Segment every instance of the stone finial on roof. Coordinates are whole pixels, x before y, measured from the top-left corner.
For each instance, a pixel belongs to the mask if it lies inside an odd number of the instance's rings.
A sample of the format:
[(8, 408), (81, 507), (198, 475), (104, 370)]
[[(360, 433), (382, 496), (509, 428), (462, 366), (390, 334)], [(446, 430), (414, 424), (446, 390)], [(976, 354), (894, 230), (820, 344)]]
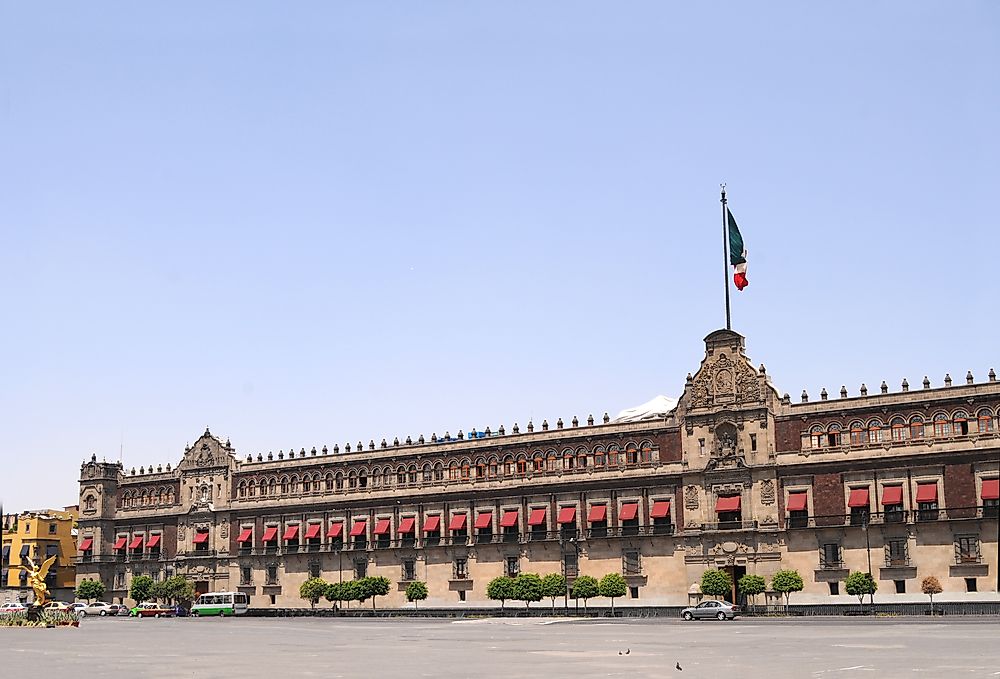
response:
[(398, 437), (394, 437), (393, 445), (394, 447), (398, 447), (400, 443)]
[(924, 379), (922, 384), (924, 389), (929, 389), (931, 388), (931, 384), (929, 378), (925, 375)]
[(970, 385), (974, 384), (974, 379), (973, 375), (970, 370), (969, 372), (968, 370), (966, 377), (966, 382), (969, 386)]
[(457, 438), (460, 440), (464, 440), (464, 434), (462, 430), (461, 429), (458, 431)]
[(610, 421), (610, 417), (609, 415), (606, 411), (603, 416), (603, 423), (607, 425)]
[(579, 425), (579, 421), (575, 414), (571, 422), (572, 427), (578, 427)]
[(806, 390), (804, 389), (801, 394), (801, 402), (805, 403), (809, 401), (809, 398)]
[(498, 429), (498, 433), (501, 437), (505, 435), (505, 428), (503, 424), (502, 423)]
[(272, 451), (269, 451), (267, 458), (270, 461), (274, 459)]
[(434, 433), (432, 432), (431, 442), (433, 443), (437, 442), (437, 438), (436, 433)]
[(512, 434), (519, 434), (519, 426), (517, 422), (515, 422), (512, 429)]
[(762, 376), (766, 374), (766, 368), (765, 366), (762, 362), (759, 367), (759, 372)]
[(139, 470), (139, 474), (142, 475), (145, 473), (145, 470), (143, 466), (140, 466)]
[(543, 419), (542, 428), (543, 431), (547, 431), (549, 428), (549, 426), (547, 422), (547, 419)]
[(564, 428), (564, 424), (561, 418), (561, 417), (557, 419), (557, 421), (556, 425), (557, 429), (562, 429)]
[(686, 386), (690, 386), (693, 385), (693, 377), (691, 373), (689, 371), (686, 376)]
[(485, 430), (485, 434), (488, 438), (489, 437), (493, 434), (492, 433), (491, 429), (488, 425)]
[(860, 388), (860, 394), (862, 397), (866, 397), (868, 393), (867, 385), (863, 382)]
[(279, 450), (278, 459), (280, 460), (284, 459), (283, 449), (281, 450)]
[(249, 454), (247, 456), (246, 462), (250, 463), (251, 461), (252, 463), (252, 456), (253, 455)]
[(299, 453), (299, 457), (305, 457), (306, 453), (306, 452), (304, 448), (305, 447), (301, 448)]
[(406, 445), (412, 445), (413, 442), (411, 436), (408, 435), (405, 441)]
[[(380, 443), (381, 448), (387, 448), (388, 444), (385, 438), (383, 438)], [(370, 447), (374, 448), (374, 444)]]
[[(322, 455), (326, 455), (330, 452), (325, 444), (321, 450)], [(337, 448), (337, 447), (335, 443), (335, 449), (334, 447), (335, 453)]]
[(592, 414), (588, 414), (587, 422), (588, 426), (593, 426), (594, 424), (594, 418)]
[(345, 444), (345, 451), (346, 453), (350, 453), (351, 451), (351, 445), (349, 442)]
[(989, 371), (988, 376), (990, 382), (995, 382), (996, 380), (996, 374), (993, 368), (992, 367)]
[(312, 456), (316, 456), (318, 451), (317, 450), (315, 446), (313, 446), (310, 451), (310, 455)]
[(903, 392), (908, 392), (909, 388), (909, 386), (908, 382), (906, 378), (903, 378), (901, 386)]
[(533, 432), (534, 428), (533, 423), (530, 419), (529, 422), (527, 426), (527, 431), (530, 432), (528, 433)]
[(944, 383), (946, 387), (951, 387), (952, 385), (952, 378), (951, 378), (949, 373), (946, 373), (944, 380)]
[(262, 453), (258, 453), (257, 458), (258, 463), (263, 461), (263, 457)]
[(845, 385), (842, 385), (840, 392), (840, 397), (843, 398), (847, 398), (848, 394), (847, 390)]
[(790, 405), (790, 396), (787, 392), (782, 396), (781, 401), (783, 405)]
[(887, 383), (883, 380), (880, 385), (880, 391), (883, 395), (888, 393), (888, 388)]
[(828, 393), (825, 388), (821, 388), (820, 397), (823, 402), (824, 401), (828, 400)]
[(166, 471), (169, 472), (171, 471), (171, 464), (168, 462), (166, 466)]
[(418, 443), (422, 445), (423, 444), (425, 443), (425, 439), (423, 435), (424, 434), (420, 434), (418, 438)]

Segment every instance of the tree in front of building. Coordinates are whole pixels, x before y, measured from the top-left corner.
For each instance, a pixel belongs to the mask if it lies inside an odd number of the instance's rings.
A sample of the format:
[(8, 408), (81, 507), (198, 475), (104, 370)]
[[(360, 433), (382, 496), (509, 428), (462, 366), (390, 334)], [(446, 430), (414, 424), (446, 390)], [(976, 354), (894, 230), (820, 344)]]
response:
[(406, 588), (405, 593), (407, 600), (414, 603), (416, 609), (418, 601), (426, 600), (428, 596), (428, 589), (426, 583), (419, 581), (413, 581), (408, 584)]
[(154, 583), (151, 595), (153, 598), (162, 599), (167, 602), (181, 604), (193, 601), (196, 596), (193, 583), (181, 575), (174, 575), (162, 581)]
[(863, 605), (863, 599), (865, 595), (869, 595), (873, 600), (873, 596), (877, 589), (877, 584), (871, 575), (867, 572), (855, 571), (849, 574), (845, 581), (845, 591), (850, 595), (859, 597), (859, 605)]
[(921, 583), (921, 591), (925, 594), (929, 595), (931, 606), (931, 615), (934, 616), (934, 607), (933, 596), (936, 594), (940, 594), (943, 590), (939, 580), (934, 576), (928, 576), (923, 579)]
[(542, 579), (538, 574), (532, 573), (521, 573), (514, 580), (514, 599), (525, 602), (526, 608), (530, 607), (530, 603), (540, 601), (543, 597), (543, 588)]
[(719, 598), (723, 598), (731, 595), (733, 585), (731, 576), (728, 572), (718, 569), (711, 569), (703, 572), (701, 579), (700, 588), (703, 595)]
[(341, 602), (345, 600), (344, 595), (344, 583), (337, 582), (339, 583), (329, 583), (326, 588), (324, 595), (327, 600), (333, 602), (337, 606)]
[(614, 617), (614, 599), (623, 596), (627, 593), (627, 584), (623, 576), (619, 573), (610, 573), (602, 577), (598, 585), (599, 594), (604, 597), (610, 598), (612, 615)]
[(106, 593), (106, 589), (103, 583), (99, 580), (87, 578), (82, 580), (78, 585), (75, 594), (77, 599), (83, 599), (89, 602), (102, 599)]
[(329, 585), (326, 581), (318, 577), (314, 577), (306, 580), (300, 585), (299, 594), (300, 598), (309, 601), (311, 608), (314, 608), (321, 598), (325, 596)]
[(804, 587), (804, 583), (800, 574), (794, 570), (780, 570), (773, 575), (771, 586), (772, 590), (779, 592), (785, 597), (786, 609), (789, 603), (790, 593), (795, 592), (802, 591)]
[(745, 574), (739, 579), (737, 584), (739, 592), (750, 599), (755, 605), (755, 597), (765, 591), (766, 587), (766, 580), (761, 576), (753, 574)]
[(574, 599), (583, 599), (584, 603), (585, 613), (587, 610), (587, 603), (589, 599), (599, 595), (599, 584), (596, 578), (587, 575), (583, 575), (575, 578), (571, 593)]
[(149, 600), (153, 597), (154, 581), (149, 575), (140, 575), (132, 579), (129, 591), (129, 596), (135, 601), (137, 605)]
[(561, 573), (551, 573), (544, 576), (542, 580), (543, 596), (551, 599), (553, 610), (556, 598), (566, 596), (567, 592), (567, 584), (566, 579)]
[(516, 600), (514, 578), (507, 576), (501, 576), (491, 580), (487, 585), (486, 592), (488, 599), (495, 601), (501, 601), (501, 609), (504, 608), (506, 600)]
[(376, 597), (388, 595), (390, 590), (391, 584), (390, 580), (383, 576), (375, 576), (364, 578), (365, 586), (372, 601), (373, 610), (375, 610)]

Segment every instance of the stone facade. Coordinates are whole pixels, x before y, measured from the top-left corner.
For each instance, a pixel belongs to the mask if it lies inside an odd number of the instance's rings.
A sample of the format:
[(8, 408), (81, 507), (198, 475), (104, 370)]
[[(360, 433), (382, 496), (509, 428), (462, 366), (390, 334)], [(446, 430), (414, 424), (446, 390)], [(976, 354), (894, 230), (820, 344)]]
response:
[(992, 498), (1000, 470), (1000, 387), (991, 371), (988, 381), (887, 393), (792, 403), (773, 388), (763, 365), (756, 369), (745, 355), (742, 335), (719, 330), (706, 337), (706, 353), (699, 370), (688, 378), (676, 409), (660, 418), (629, 423), (578, 421), (420, 439), (242, 456), (207, 430), (185, 453), (177, 467), (131, 469), (92, 458), (80, 468), (80, 540), (91, 547), (79, 556), (78, 577), (101, 577), (115, 598), (126, 598), (128, 583), (136, 574), (189, 576), (199, 591), (240, 590), (250, 595), (252, 606), (303, 606), (298, 586), (312, 574), (333, 582), (363, 575), (385, 575), (395, 586), (382, 605), (402, 606), (408, 581), (425, 580), (431, 595), (423, 605), (483, 605), (490, 579), (507, 573), (624, 574), (631, 590), (625, 604), (685, 604), (698, 596), (696, 584), (707, 567), (768, 576), (785, 567), (799, 570), (806, 584), (799, 601), (828, 601), (839, 596), (848, 571), (869, 569), (880, 582), (879, 597), (919, 592), (919, 578), (935, 574), (949, 595), (996, 590), (997, 501)]

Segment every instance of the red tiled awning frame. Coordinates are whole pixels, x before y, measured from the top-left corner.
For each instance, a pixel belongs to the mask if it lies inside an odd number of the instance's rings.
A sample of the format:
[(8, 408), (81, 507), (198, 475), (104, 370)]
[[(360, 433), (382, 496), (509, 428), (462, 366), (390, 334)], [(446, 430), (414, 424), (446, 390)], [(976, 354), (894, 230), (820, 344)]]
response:
[(575, 523), (576, 521), (576, 508), (575, 506), (568, 507), (560, 507), (557, 517), (557, 523), (560, 525)]
[(903, 490), (902, 485), (885, 485), (882, 489), (881, 505), (888, 506), (902, 505), (903, 501)]
[(918, 482), (917, 487), (917, 492), (915, 500), (918, 503), (932, 503), (938, 501), (938, 486), (937, 482)]
[(153, 548), (159, 546), (161, 535), (159, 534), (150, 535), (145, 544), (146, 548)]
[(546, 508), (534, 508), (530, 510), (528, 521), (528, 526), (535, 526), (544, 525), (546, 521)]
[(519, 512), (516, 508), (512, 510), (504, 510), (501, 518), (500, 525), (503, 528), (509, 528), (517, 526), (519, 518)]
[(308, 524), (305, 532), (303, 538), (307, 540), (312, 539), (316, 539), (320, 538), (320, 533), (322, 528), (322, 524), (318, 523), (312, 523)]
[(277, 538), (278, 530), (279, 530), (277, 526), (270, 526), (266, 527), (264, 533), (262, 537), (262, 543), (276, 542)]
[(128, 541), (128, 537), (123, 537), (119, 536), (113, 546), (113, 550), (120, 550), (125, 548)]
[(350, 531), (350, 537), (354, 538), (365, 535), (367, 528), (367, 519), (355, 519)]
[(638, 514), (638, 502), (626, 502), (621, 505), (621, 509), (619, 513), (619, 520), (624, 521), (633, 520), (637, 518)]
[(482, 511), (478, 512), (474, 526), (477, 530), (481, 530), (492, 527), (493, 511)]
[(299, 530), (299, 525), (293, 525), (287, 526), (285, 531), (282, 537), (283, 541), (285, 541), (297, 539)]
[(658, 501), (654, 501), (651, 511), (651, 518), (658, 519), (668, 518), (670, 514), (671, 502), (670, 500), (660, 500)]
[(982, 479), (981, 498), (983, 500), (995, 500), (1000, 499), (1000, 478), (996, 479)]
[(731, 512), (740, 511), (741, 507), (741, 495), (734, 495), (732, 496), (721, 496), (717, 498), (715, 510), (717, 512)]
[(466, 529), (467, 514), (463, 513), (454, 513), (452, 516), (447, 529), (452, 532)]
[(91, 537), (87, 537), (81, 542), (78, 551), (83, 552), (91, 551), (92, 549), (94, 539)]
[(193, 544), (203, 544), (208, 542), (209, 536), (209, 532), (206, 530), (198, 530), (193, 539)]
[(237, 544), (242, 544), (248, 542), (252, 542), (253, 528), (243, 528), (237, 539)]
[(607, 520), (607, 505), (601, 504), (591, 505), (587, 519), (589, 523), (601, 522)]
[(427, 515), (425, 519), (422, 529), (424, 533), (440, 531), (441, 521), (441, 515)]
[(862, 488), (851, 488), (848, 500), (848, 508), (870, 508), (869, 487)]
[(377, 519), (373, 533), (376, 536), (387, 535), (391, 533), (391, 520), (386, 518)]
[(403, 517), (397, 529), (397, 534), (402, 535), (412, 534), (415, 531), (416, 517)]
[(331, 538), (338, 537), (342, 535), (344, 523), (341, 521), (335, 521), (331, 522), (329, 530), (327, 532), (326, 537)]
[(807, 511), (808, 507), (808, 495), (807, 491), (793, 491), (788, 493), (788, 498), (786, 506), (787, 511)]
[(143, 545), (144, 538), (142, 535), (133, 537), (127, 549), (132, 550), (141, 549)]

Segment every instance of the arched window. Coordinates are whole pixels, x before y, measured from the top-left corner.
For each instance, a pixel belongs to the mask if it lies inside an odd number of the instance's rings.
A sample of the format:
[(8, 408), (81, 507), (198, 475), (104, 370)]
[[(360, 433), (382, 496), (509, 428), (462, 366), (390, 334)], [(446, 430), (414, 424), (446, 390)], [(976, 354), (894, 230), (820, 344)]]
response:
[(613, 444), (609, 445), (607, 458), (608, 458), (607, 466), (616, 466), (620, 464), (620, 450), (619, 446)]
[(383, 471), (382, 476), (382, 483), (383, 487), (390, 487), (392, 483), (392, 472), (390, 468), (386, 467)]
[(308, 475), (304, 475), (302, 485), (302, 492), (307, 493), (311, 492), (312, 486), (311, 477)]
[(831, 423), (827, 429), (827, 444), (831, 447), (836, 447), (842, 445), (841, 426), (839, 423)]
[(277, 490), (277, 480), (273, 477), (268, 480), (268, 494), (272, 496), (276, 494)]
[(822, 425), (816, 424), (811, 427), (810, 434), (811, 448), (816, 449), (824, 447), (826, 440), (825, 432)]
[(626, 446), (625, 453), (625, 458), (626, 464), (631, 465), (638, 464), (639, 461), (638, 456), (638, 447), (633, 443), (631, 443)]
[(548, 450), (546, 457), (546, 471), (550, 472), (554, 472), (558, 470), (559, 466), (558, 459), (554, 450)]
[(444, 468), (442, 462), (436, 462), (434, 466), (434, 481), (439, 482), (444, 480)]
[(967, 413), (963, 410), (958, 410), (952, 415), (953, 427), (953, 431), (955, 436), (964, 435), (968, 435), (970, 430)]
[(850, 446), (859, 446), (864, 444), (866, 440), (866, 433), (861, 421), (853, 421), (850, 426)]
[(891, 420), (891, 437), (894, 442), (900, 442), (908, 440), (910, 431), (905, 420), (901, 417), (896, 417)]
[(290, 480), (290, 490), (289, 488), (290, 493), (294, 494), (298, 493), (300, 488), (299, 481), (297, 475), (293, 475)]
[(334, 490), (334, 478), (331, 473), (327, 473), (324, 477), (324, 482), (325, 490), (330, 491)]
[(607, 458), (605, 450), (603, 446), (597, 446), (594, 451), (594, 463), (595, 467), (604, 467), (606, 464), (606, 460)]
[(461, 476), (463, 480), (468, 480), (470, 476), (470, 469), (471, 465), (469, 459), (463, 459), (461, 467)]
[(640, 443), (640, 459), (642, 463), (651, 463), (654, 461), (653, 456), (653, 447), (651, 442), (647, 440)]
[(915, 439), (924, 437), (924, 420), (922, 416), (918, 415), (914, 415), (910, 420), (910, 437)]
[(545, 463), (544, 458), (540, 452), (535, 454), (535, 456), (533, 459), (533, 472), (539, 473), (543, 471)]
[(356, 471), (352, 469), (353, 470), (349, 470), (347, 478), (348, 486), (348, 490), (353, 490), (357, 488), (357, 475)]
[(994, 431), (993, 415), (989, 409), (981, 409), (978, 413), (977, 417), (978, 423), (978, 429), (979, 433), (990, 433)]
[(509, 455), (504, 458), (503, 465), (503, 471), (504, 475), (510, 477), (514, 475), (516, 469), (515, 462), (512, 456)]
[(490, 478), (495, 478), (498, 476), (499, 464), (498, 460), (494, 457), (489, 459), (488, 466), (488, 473)]
[(516, 461), (516, 473), (520, 476), (526, 476), (528, 469), (528, 461), (524, 455), (520, 455)]
[(246, 496), (246, 481), (241, 481), (238, 486), (238, 497), (242, 498)]
[(948, 437), (952, 436), (952, 424), (948, 416), (943, 413), (939, 413), (934, 416), (933, 421), (934, 437)]
[(343, 491), (344, 487), (344, 477), (343, 473), (338, 471), (335, 477), (335, 491)]
[(429, 463), (425, 463), (422, 467), (422, 483), (429, 483), (433, 482), (433, 473), (431, 465)]
[(366, 469), (362, 469), (358, 471), (358, 487), (363, 489), (367, 488), (368, 482), (368, 474)]
[(486, 478), (486, 465), (484, 460), (480, 459), (476, 461), (475, 470), (475, 475), (476, 479), (482, 479)]
[(396, 475), (396, 483), (401, 486), (407, 484), (407, 477), (406, 470), (401, 466), (397, 468)]
[(575, 452), (569, 448), (565, 448), (562, 453), (562, 467), (564, 471), (569, 471), (575, 469)]
[(588, 453), (586, 449), (581, 447), (577, 449), (576, 454), (577, 459), (576, 462), (576, 467), (579, 469), (584, 469), (588, 467)]
[(376, 467), (371, 470), (371, 475), (372, 483), (374, 487), (380, 487), (382, 483), (382, 469)]
[(418, 471), (416, 465), (411, 464), (407, 470), (408, 474), (408, 482), (412, 485), (416, 485), (418, 481)]
[(280, 481), (280, 494), (284, 495), (289, 493), (289, 481), (287, 477), (282, 477)]
[(868, 424), (868, 443), (875, 444), (881, 443), (884, 439), (884, 429), (881, 420), (877, 419), (873, 419)]

